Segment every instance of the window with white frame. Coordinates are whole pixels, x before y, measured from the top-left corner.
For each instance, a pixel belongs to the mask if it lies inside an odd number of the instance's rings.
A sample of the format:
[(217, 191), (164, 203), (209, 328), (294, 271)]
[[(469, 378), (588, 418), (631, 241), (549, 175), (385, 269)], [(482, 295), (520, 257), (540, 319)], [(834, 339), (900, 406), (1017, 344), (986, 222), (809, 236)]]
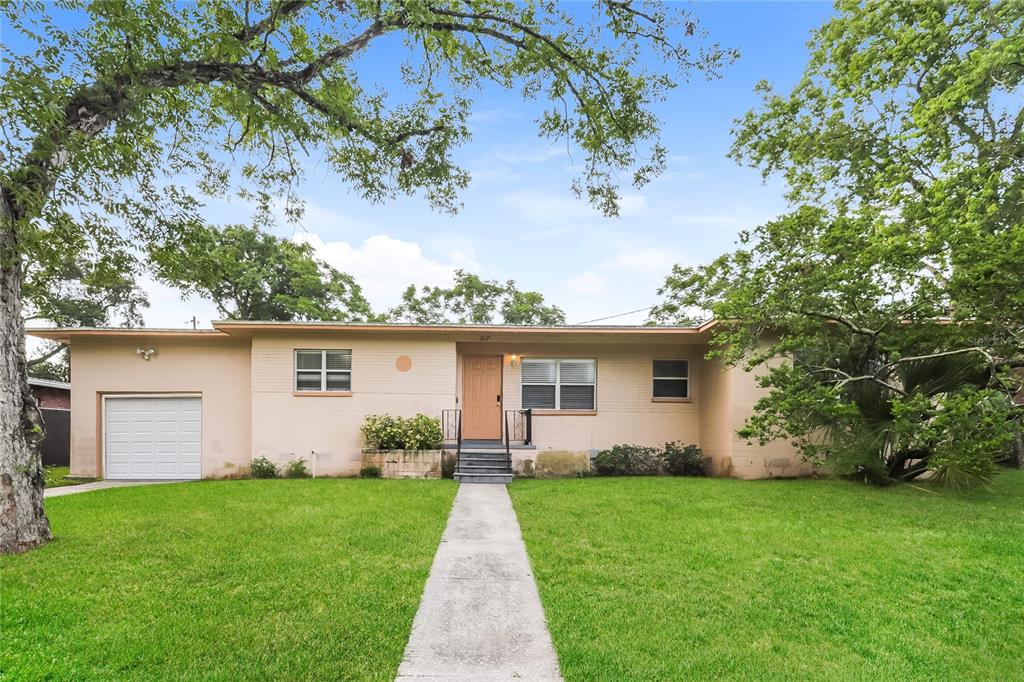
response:
[(653, 398), (689, 398), (688, 360), (675, 359), (677, 360), (653, 360)]
[(596, 359), (554, 359), (524, 358), (521, 362), (522, 408), (557, 410), (596, 410)]
[(295, 350), (295, 373), (294, 390), (299, 391), (351, 391), (352, 350)]

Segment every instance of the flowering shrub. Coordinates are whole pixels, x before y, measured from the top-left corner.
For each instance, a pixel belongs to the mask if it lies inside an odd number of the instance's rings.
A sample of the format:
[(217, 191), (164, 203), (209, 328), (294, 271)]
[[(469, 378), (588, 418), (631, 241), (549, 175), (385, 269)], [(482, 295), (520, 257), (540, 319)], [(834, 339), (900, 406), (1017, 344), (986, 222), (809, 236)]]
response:
[(375, 449), (386, 450), (406, 449), (413, 450), (440, 449), (443, 439), (440, 420), (423, 414), (418, 414), (414, 417), (408, 418), (385, 415), (367, 415), (361, 428), (367, 447)]
[(405, 449), (416, 450), (426, 450), (439, 449), (443, 442), (443, 437), (440, 420), (423, 414), (418, 414), (410, 419), (403, 420), (404, 432), (404, 443)]
[(368, 415), (365, 419), (361, 429), (366, 445), (371, 448), (384, 450), (403, 449), (405, 438), (403, 418), (386, 415)]

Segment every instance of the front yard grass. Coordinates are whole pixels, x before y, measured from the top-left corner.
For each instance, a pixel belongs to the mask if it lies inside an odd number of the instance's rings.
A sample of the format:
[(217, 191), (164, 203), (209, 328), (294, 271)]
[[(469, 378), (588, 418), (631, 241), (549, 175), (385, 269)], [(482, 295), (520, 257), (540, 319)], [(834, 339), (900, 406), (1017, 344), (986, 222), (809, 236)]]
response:
[(1024, 656), (1024, 471), (1000, 474), (993, 488), (966, 494), (934, 493), (908, 486), (881, 489), (837, 481), (756, 481), (657, 478), (517, 481), (510, 488), (566, 680), (681, 679), (1021, 679)]
[(215, 680), (268, 679), (394, 679), (456, 489), (451, 481), (316, 480), (206, 482), (111, 489), (47, 500), (46, 506), (57, 539), (45, 547), (18, 556), (0, 557), (0, 669), (5, 679), (194, 679)]
[(62, 487), (95, 481), (95, 478), (73, 478), (69, 477), (70, 466), (43, 466), (44, 482), (46, 488)]

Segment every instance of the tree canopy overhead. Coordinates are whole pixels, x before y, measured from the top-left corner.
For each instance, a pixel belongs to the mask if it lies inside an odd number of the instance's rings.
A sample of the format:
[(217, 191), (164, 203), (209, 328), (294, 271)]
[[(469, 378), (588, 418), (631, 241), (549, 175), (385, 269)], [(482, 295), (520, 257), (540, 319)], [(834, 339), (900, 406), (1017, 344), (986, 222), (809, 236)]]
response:
[(1020, 429), (1021, 411), (1007, 399), (1019, 387), (1019, 376), (1007, 371), (1024, 364), (1024, 9), (1020, 2), (905, 3), (859, 3), (837, 2), (838, 16), (815, 32), (805, 74), (789, 94), (778, 94), (762, 83), (763, 103), (736, 122), (733, 157), (786, 180), (793, 211), (741, 235), (738, 249), (701, 268), (676, 268), (662, 289), (666, 301), (654, 312), (657, 319), (674, 319), (701, 308), (719, 318), (718, 353), (735, 363), (746, 357), (755, 365), (774, 355), (789, 355), (794, 364), (774, 368), (764, 382), (773, 392), (760, 403), (746, 434), (759, 439), (790, 438), (813, 459), (833, 462), (841, 472), (875, 478), (910, 478), (927, 471), (959, 481), (984, 479)]
[[(8, 35), (17, 34), (18, 41), (4, 40), (0, 100), (3, 104), (0, 176), (0, 391), (15, 398), (0, 404), (0, 551), (30, 548), (50, 537), (42, 506), (42, 482), (37, 447), (42, 431), (26, 382), (22, 314), (24, 262), (45, 252), (40, 246), (54, 232), (77, 238), (97, 251), (128, 254), (183, 237), (203, 221), (199, 209), (203, 196), (225, 196), (238, 189), (267, 215), (274, 199), (292, 196), (308, 153), (316, 153), (357, 192), (372, 202), (419, 192), (438, 209), (454, 211), (469, 175), (453, 161), (452, 151), (468, 137), (467, 117), (480, 86), (489, 82), (541, 103), (538, 132), (580, 150), (584, 160), (574, 188), (607, 213), (616, 213), (619, 176), (640, 186), (661, 170), (665, 156), (653, 107), (673, 85), (695, 74), (714, 75), (734, 54), (708, 43), (695, 18), (680, 9), (620, 0), (600, 0), (586, 21), (550, 2), (511, 3), (500, 0), (260, 0), (175, 3), (63, 2), (73, 21), (57, 21), (48, 3), (25, 0), (0, 4)], [(388, 94), (367, 85), (358, 58), (388, 34), (401, 38), (407, 59), (400, 69), (404, 92)]]
[(495, 322), (494, 312), (501, 314), (501, 323), (516, 325), (553, 325), (564, 324), (566, 320), (564, 311), (556, 306), (546, 304), (540, 292), (519, 290), (514, 280), (509, 280), (503, 284), (495, 280), (484, 280), (477, 276), (458, 269), (452, 287), (437, 287), (423, 286), (419, 293), (414, 285), (410, 285), (403, 294), (401, 305), (389, 311), (386, 316), (389, 320), (427, 324), (455, 323), (487, 324)]
[(308, 320), (364, 321), (372, 317), (371, 309), (355, 279), (316, 259), (311, 246), (279, 238), (242, 225), (229, 225), (224, 228), (202, 227), (191, 231), (185, 242), (151, 248), (150, 257), (160, 279), (189, 293), (194, 293), (213, 300), (221, 315), (228, 319), (289, 321)]

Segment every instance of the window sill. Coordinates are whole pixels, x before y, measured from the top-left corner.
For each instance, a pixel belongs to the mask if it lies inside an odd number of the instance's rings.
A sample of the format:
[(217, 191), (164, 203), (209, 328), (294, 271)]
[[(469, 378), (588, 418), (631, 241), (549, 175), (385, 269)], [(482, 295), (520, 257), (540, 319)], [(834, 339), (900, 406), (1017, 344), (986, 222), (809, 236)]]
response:
[(294, 391), (293, 389), (292, 395), (298, 397), (349, 397), (353, 396), (353, 391)]
[(540, 410), (534, 409), (532, 412), (533, 416), (597, 416), (597, 410)]
[(667, 397), (652, 397), (651, 402), (656, 403), (689, 403), (693, 402), (693, 398)]

